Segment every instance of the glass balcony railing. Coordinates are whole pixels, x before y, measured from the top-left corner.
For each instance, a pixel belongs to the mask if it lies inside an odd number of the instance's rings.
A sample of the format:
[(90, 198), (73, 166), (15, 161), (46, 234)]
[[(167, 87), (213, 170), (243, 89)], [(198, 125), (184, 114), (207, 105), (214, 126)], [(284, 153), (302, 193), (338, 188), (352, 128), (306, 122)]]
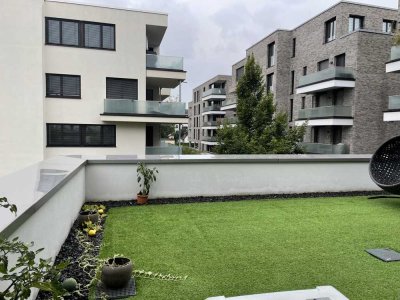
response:
[(311, 119), (315, 119), (339, 117), (345, 117), (347, 118), (352, 117), (352, 107), (350, 106), (322, 106), (324, 107), (319, 107), (306, 109), (302, 109), (299, 111), (298, 118), (300, 120)]
[(236, 124), (238, 121), (238, 117), (237, 116), (233, 117), (228, 117), (224, 119), (226, 120), (228, 124)]
[(392, 46), (391, 51), (390, 59), (391, 61), (395, 60), (399, 60), (400, 58), (400, 47), (398, 46)]
[(216, 142), (217, 140), (218, 139), (214, 136), (203, 136), (202, 140), (208, 142)]
[(305, 152), (307, 153), (316, 154), (347, 154), (349, 153), (349, 149), (348, 145), (344, 144), (338, 144), (334, 145), (332, 144), (312, 143), (301, 143), (301, 145), (305, 148)]
[(145, 101), (141, 101), (125, 99), (104, 99), (104, 114), (123, 114), (146, 115), (161, 115), (174, 116), (186, 116), (185, 103), (171, 102)]
[(208, 122), (203, 122), (203, 127), (212, 126), (218, 126), (223, 122), (219, 121), (206, 121)]
[(211, 95), (226, 95), (226, 93), (225, 89), (221, 88), (213, 88), (208, 90), (203, 93), (203, 98)]
[(208, 106), (203, 108), (203, 112), (216, 111), (220, 111), (221, 107), (221, 105), (210, 105), (212, 106)]
[(177, 146), (169, 145), (171, 146), (150, 147), (146, 147), (146, 155), (178, 155), (182, 154), (181, 152), (181, 148)]
[(222, 102), (222, 106), (227, 106), (235, 104), (237, 104), (237, 99), (235, 98), (229, 98), (231, 99), (226, 99)]
[(300, 77), (298, 87), (306, 86), (309, 85), (329, 80), (337, 79), (346, 80), (355, 80), (355, 78), (353, 72), (350, 68), (342, 67), (329, 67), (327, 69), (307, 75)]
[(183, 71), (183, 57), (162, 56), (160, 55), (150, 54), (146, 54), (146, 67), (149, 68), (157, 69), (176, 70)]
[(388, 107), (389, 110), (400, 110), (400, 95), (396, 95), (394, 96), (389, 96), (389, 100)]

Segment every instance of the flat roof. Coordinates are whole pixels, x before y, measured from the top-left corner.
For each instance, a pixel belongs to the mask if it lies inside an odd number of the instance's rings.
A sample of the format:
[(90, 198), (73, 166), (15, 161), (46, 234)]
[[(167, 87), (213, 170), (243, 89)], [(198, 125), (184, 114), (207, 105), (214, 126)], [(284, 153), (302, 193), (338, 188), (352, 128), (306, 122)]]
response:
[[(100, 0), (94, 0), (99, 3), (87, 3), (77, 0), (45, 0), (43, 1), (49, 2), (53, 2), (69, 4), (80, 5), (95, 7), (103, 8), (120, 10), (136, 12), (142, 13), (155, 14), (164, 15), (168, 16), (168, 13), (156, 11), (143, 10), (135, 9), (125, 6), (120, 5), (120, 6), (105, 4), (104, 3), (99, 1)], [(112, 3), (116, 3), (113, 1), (107, 1)]]

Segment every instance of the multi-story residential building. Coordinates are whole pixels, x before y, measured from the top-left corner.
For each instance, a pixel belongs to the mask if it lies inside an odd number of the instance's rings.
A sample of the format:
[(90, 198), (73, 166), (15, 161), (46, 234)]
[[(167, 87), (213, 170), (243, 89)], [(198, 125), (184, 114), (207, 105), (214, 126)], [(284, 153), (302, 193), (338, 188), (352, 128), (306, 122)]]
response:
[[(16, 0), (0, 2), (0, 22), (2, 28), (0, 36), (4, 42), (0, 51), (1, 87), (0, 97), (2, 102), (0, 121), (4, 130), (0, 133), (0, 153), (2, 174), (49, 156), (71, 154), (87, 154), (114, 155), (127, 154), (146, 155), (146, 147), (157, 147), (160, 142), (160, 123), (188, 123), (184, 103), (161, 103), (169, 94), (169, 90), (178, 86), (186, 77), (181, 57), (160, 56), (160, 46), (167, 27), (168, 15), (163, 13), (71, 3), (59, 0), (40, 0), (34, 1)], [(24, 12), (20, 22), (14, 22)]]
[[(398, 12), (394, 9), (342, 1), (292, 30), (277, 30), (247, 49), (246, 57), (253, 53), (256, 60), (262, 68), (267, 90), (273, 92), (278, 110), (287, 112), (290, 126), (300, 125), (307, 122), (307, 130), (304, 142), (307, 153), (371, 153), (388, 137), (399, 134), (400, 124), (388, 124), (383, 122), (382, 111), (387, 105), (388, 96), (400, 94), (400, 79), (395, 75), (385, 73), (384, 64), (388, 60), (393, 31), (397, 27)], [(232, 85), (229, 89), (231, 95), (234, 92), (238, 76), (242, 75), (244, 60), (234, 65), (232, 72)]]
[(216, 137), (216, 130), (221, 124), (224, 117), (227, 113), (224, 109), (222, 105), (226, 98), (226, 87), (230, 85), (231, 76), (223, 75), (218, 75), (199, 86), (193, 90), (193, 101), (189, 103), (189, 141), (193, 144), (196, 149), (207, 152), (211, 152), (213, 147), (217, 144)]

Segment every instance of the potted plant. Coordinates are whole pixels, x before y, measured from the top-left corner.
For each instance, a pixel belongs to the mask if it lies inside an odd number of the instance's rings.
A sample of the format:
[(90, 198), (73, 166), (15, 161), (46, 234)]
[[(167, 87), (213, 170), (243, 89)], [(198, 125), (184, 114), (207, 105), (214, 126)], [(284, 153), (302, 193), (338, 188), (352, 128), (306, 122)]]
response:
[(393, 36), (392, 43), (393, 45), (391, 49), (391, 55), (390, 60), (394, 60), (398, 58), (400, 58), (400, 30), (397, 30)]
[(109, 288), (116, 289), (122, 288), (127, 285), (131, 277), (132, 277), (133, 265), (130, 259), (125, 257), (113, 256), (115, 257), (107, 259), (102, 267), (101, 272), (101, 280), (104, 285)]
[(137, 172), (137, 181), (139, 184), (140, 190), (137, 195), (137, 204), (146, 204), (148, 200), (148, 197), (152, 183), (156, 181), (156, 175), (158, 171), (156, 167), (154, 167), (151, 169), (146, 166), (143, 162), (138, 163)]
[(95, 210), (81, 210), (79, 213), (78, 219), (78, 223), (83, 227), (84, 227), (85, 222), (89, 222), (89, 221), (93, 223), (98, 223), (99, 219), (99, 215), (97, 211)]

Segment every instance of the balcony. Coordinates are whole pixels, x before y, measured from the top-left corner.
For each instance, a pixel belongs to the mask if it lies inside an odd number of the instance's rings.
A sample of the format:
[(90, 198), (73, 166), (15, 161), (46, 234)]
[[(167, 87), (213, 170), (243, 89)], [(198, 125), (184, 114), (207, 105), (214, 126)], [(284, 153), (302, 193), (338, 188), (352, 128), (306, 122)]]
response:
[(178, 155), (182, 154), (181, 148), (179, 146), (169, 145), (170, 146), (151, 147), (146, 147), (146, 155)]
[(228, 124), (237, 124), (238, 122), (238, 117), (236, 116), (232, 117), (225, 118), (225, 120), (226, 120)]
[(182, 124), (188, 122), (184, 103), (171, 102), (141, 101), (125, 99), (104, 99), (104, 112), (101, 116), (101, 121), (126, 122), (153, 123), (161, 123)]
[(398, 46), (394, 46), (391, 48), (390, 61), (386, 63), (386, 71), (387, 73), (396, 72), (400, 72), (400, 47)]
[(217, 104), (212, 105), (208, 106), (207, 106), (203, 108), (203, 115), (210, 114), (225, 114), (225, 112), (221, 111), (221, 105)]
[(387, 111), (384, 111), (384, 121), (400, 121), (400, 95), (397, 95), (393, 96), (389, 96), (388, 109)]
[(201, 127), (215, 127), (219, 126), (222, 122), (223, 121), (206, 121), (208, 122), (203, 122), (203, 126)]
[(174, 88), (178, 86), (180, 82), (184, 81), (186, 78), (186, 73), (183, 69), (183, 58), (181, 57), (164, 56), (153, 54), (146, 54), (147, 81), (147, 85), (152, 86), (159, 86), (163, 88)]
[(203, 101), (214, 99), (225, 99), (226, 97), (226, 93), (225, 89), (219, 88), (213, 88), (204, 92), (202, 98)]
[(230, 98), (225, 100), (224, 100), (222, 104), (221, 110), (227, 110), (236, 109), (237, 105), (237, 99), (235, 98)]
[(349, 149), (348, 145), (342, 144), (338, 144), (334, 145), (332, 144), (312, 143), (301, 143), (301, 145), (305, 148), (305, 152), (307, 153), (316, 154), (349, 154)]
[(308, 119), (308, 126), (353, 126), (352, 110), (352, 106), (324, 106), (320, 107), (305, 109), (300, 109), (298, 116), (298, 120), (296, 121), (296, 125), (302, 125)]
[(216, 136), (203, 136), (202, 139), (202, 143), (211, 144), (217, 144), (217, 140)]
[(331, 67), (324, 70), (318, 72), (303, 76), (299, 79), (299, 84), (296, 91), (297, 94), (311, 94), (324, 91), (342, 88), (355, 88), (355, 78), (352, 70), (348, 68), (344, 67)]

